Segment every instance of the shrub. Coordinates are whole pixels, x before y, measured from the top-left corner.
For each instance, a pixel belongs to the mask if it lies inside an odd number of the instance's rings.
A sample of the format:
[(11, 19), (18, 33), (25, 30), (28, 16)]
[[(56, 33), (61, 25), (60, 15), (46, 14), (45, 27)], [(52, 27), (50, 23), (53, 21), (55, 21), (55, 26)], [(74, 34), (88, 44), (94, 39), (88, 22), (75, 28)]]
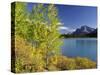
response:
[(30, 44), (25, 40), (22, 38), (18, 36), (16, 36), (15, 41), (15, 54), (16, 52), (15, 57), (16, 57), (15, 60), (15, 70), (17, 73), (22, 72), (29, 72), (33, 71), (31, 72), (38, 71), (43, 71), (44, 69), (45, 63), (43, 59), (43, 53), (41, 49), (37, 49), (37, 50)]
[(79, 69), (83, 69), (96, 68), (96, 63), (86, 58), (76, 57), (78, 58), (70, 58), (63, 56), (53, 56), (49, 58), (48, 63), (49, 61), (48, 68), (50, 70), (68, 70)]
[(64, 56), (54, 56), (55, 57), (51, 57), (49, 60), (49, 64), (47, 65), (50, 65), (54, 66), (59, 70), (66, 70), (75, 69), (76, 67), (76, 65), (74, 59), (68, 58)]
[(96, 68), (96, 63), (86, 58), (82, 58), (78, 57), (76, 59), (75, 57), (76, 66), (77, 64), (77, 69), (87, 69), (92, 68)]
[(45, 53), (44, 50), (37, 48), (36, 50), (29, 42), (24, 39), (18, 36), (16, 36), (15, 41), (15, 51), (16, 55), (15, 62), (15, 70), (17, 73), (24, 72), (36, 72), (45, 71), (49, 71), (64, 70), (68, 70), (79, 69), (83, 69), (96, 68), (96, 63), (86, 58), (76, 57), (78, 58), (69, 58), (65, 56), (60, 55), (56, 55), (48, 57), (47, 63), (44, 57)]

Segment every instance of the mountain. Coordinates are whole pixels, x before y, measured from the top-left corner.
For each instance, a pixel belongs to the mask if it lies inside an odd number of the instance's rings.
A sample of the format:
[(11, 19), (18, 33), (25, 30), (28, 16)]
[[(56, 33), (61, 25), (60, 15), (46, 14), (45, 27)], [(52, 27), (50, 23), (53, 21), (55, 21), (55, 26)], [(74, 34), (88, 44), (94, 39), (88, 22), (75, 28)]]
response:
[(82, 27), (75, 29), (77, 30), (73, 32), (73, 35), (83, 35), (88, 34), (94, 31), (95, 29), (85, 25), (84, 26), (80, 26)]
[(84, 25), (85, 26), (80, 26), (82, 27), (78, 28), (74, 31), (70, 33), (69, 34), (67, 30), (67, 34), (65, 30), (65, 32), (61, 34), (61, 37), (68, 38), (72, 37), (70, 38), (74, 37), (72, 38), (82, 37), (80, 38), (85, 37), (97, 37), (97, 28), (95, 29), (96, 28), (92, 28), (88, 26)]
[(86, 36), (93, 37), (97, 37), (97, 27), (95, 30), (90, 33), (86, 34)]

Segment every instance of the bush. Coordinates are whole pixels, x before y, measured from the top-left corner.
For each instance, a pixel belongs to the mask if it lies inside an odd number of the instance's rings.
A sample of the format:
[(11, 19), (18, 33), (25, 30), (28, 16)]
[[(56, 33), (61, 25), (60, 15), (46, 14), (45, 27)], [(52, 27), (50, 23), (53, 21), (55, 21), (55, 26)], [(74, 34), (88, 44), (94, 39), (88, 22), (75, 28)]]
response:
[(79, 69), (83, 69), (96, 68), (96, 63), (86, 58), (76, 57), (78, 58), (68, 58), (64, 56), (52, 56), (54, 57), (50, 57), (48, 61), (49, 62), (48, 67), (49, 70), (68, 70)]
[[(43, 53), (41, 49), (37, 49), (37, 51), (32, 45), (22, 38), (18, 36), (16, 36), (15, 41), (15, 54), (16, 52), (15, 56), (15, 60), (14, 58), (15, 62), (15, 72), (19, 73), (22, 72), (32, 72), (43, 71), (44, 69), (45, 63), (43, 59)], [(13, 63), (12, 65), (14, 65)]]
[(76, 66), (77, 64), (77, 69), (87, 69), (92, 68), (96, 68), (96, 63), (86, 58), (82, 58), (78, 57), (76, 59), (75, 57)]
[[(51, 65), (54, 66), (59, 70), (68, 70), (71, 69), (69, 70), (74, 69), (76, 68), (76, 65), (74, 59), (68, 58), (64, 56), (53, 56), (55, 57), (51, 57), (49, 60), (49, 64), (47, 65)], [(48, 68), (49, 68), (49, 67), (48, 66)]]
[[(48, 61), (46, 63), (45, 57), (44, 59), (45, 52), (42, 51), (44, 50), (37, 48), (37, 49), (33, 47), (29, 42), (18, 36), (16, 36), (15, 41), (15, 51), (16, 55), (15, 62), (15, 72), (19, 73), (22, 72), (35, 72), (48, 71), (67, 70), (79, 69), (83, 69), (96, 68), (96, 63), (86, 58), (76, 57), (78, 58), (69, 58), (65, 56), (60, 55), (56, 55), (48, 57)], [(14, 65), (13, 63), (12, 65)]]

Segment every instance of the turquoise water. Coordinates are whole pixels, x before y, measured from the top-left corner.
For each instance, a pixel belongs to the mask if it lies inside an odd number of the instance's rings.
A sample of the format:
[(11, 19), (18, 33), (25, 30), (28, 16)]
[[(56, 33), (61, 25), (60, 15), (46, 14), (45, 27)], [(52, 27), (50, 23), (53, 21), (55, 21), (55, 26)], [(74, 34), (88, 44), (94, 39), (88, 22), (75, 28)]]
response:
[(63, 39), (63, 44), (61, 48), (62, 50), (62, 54), (69, 57), (75, 57), (79, 56), (82, 57), (86, 57), (94, 61), (97, 61), (97, 39), (95, 38), (66, 38), (68, 39)]

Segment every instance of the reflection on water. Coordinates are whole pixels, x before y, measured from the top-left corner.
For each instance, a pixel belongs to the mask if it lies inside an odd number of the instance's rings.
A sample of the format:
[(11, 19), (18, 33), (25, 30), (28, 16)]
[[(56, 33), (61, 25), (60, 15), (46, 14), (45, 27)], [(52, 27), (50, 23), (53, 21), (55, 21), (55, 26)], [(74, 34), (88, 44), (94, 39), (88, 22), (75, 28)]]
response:
[(82, 57), (86, 57), (94, 61), (97, 61), (97, 39), (95, 38), (70, 38), (68, 39), (63, 39), (64, 44), (63, 45), (61, 48), (62, 50), (62, 54), (66, 56), (73, 57), (77, 57), (78, 56)]

